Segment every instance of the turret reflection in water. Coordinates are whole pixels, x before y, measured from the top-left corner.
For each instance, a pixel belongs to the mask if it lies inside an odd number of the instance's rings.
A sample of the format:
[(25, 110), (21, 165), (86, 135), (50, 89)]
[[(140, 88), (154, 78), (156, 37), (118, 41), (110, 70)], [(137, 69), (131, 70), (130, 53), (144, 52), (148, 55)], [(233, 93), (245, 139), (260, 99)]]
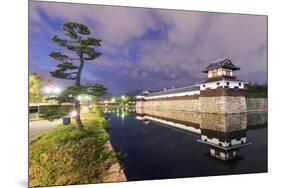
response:
[(252, 143), (247, 142), (246, 134), (247, 124), (247, 114), (219, 115), (201, 114), (201, 120), (200, 124), (201, 134), (201, 138), (199, 142), (206, 144), (210, 146), (210, 150), (209, 154), (213, 157), (217, 158), (221, 160), (226, 161), (233, 159), (237, 156), (237, 151), (242, 147), (243, 147), (248, 145)]
[(241, 114), (221, 115), (207, 114), (197, 113), (193, 113), (182, 111), (161, 110), (143, 109), (144, 108), (138, 109), (137, 107), (136, 112), (137, 114), (136, 119), (141, 120), (146, 122), (153, 121), (179, 129), (197, 134), (200, 139), (196, 140), (202, 143), (206, 144), (211, 147), (209, 147), (209, 155), (223, 161), (228, 161), (234, 159), (238, 156), (237, 152), (240, 148), (252, 144), (247, 141), (246, 133), (247, 131), (247, 127), (251, 127), (256, 126), (260, 124), (265, 124), (267, 121), (267, 116), (265, 113), (251, 114)]

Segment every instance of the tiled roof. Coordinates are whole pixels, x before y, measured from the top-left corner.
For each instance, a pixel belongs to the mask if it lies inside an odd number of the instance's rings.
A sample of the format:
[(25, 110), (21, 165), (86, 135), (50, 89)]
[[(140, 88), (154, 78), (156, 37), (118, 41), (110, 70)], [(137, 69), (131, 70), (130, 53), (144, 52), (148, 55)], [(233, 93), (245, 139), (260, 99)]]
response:
[(218, 81), (224, 80), (227, 81), (232, 81), (245, 82), (249, 82), (247, 81), (239, 80), (234, 77), (218, 77), (216, 78), (211, 79), (197, 83), (199, 84), (208, 83)]
[(149, 93), (147, 96), (149, 97), (152, 96), (164, 95), (171, 94), (186, 92), (192, 91), (196, 91), (200, 89), (200, 87), (196, 85), (192, 85), (194, 86), (180, 87), (182, 88), (169, 89), (156, 92)]
[(224, 59), (214, 63), (212, 63), (208, 66), (207, 66), (205, 70), (201, 71), (204, 73), (207, 73), (208, 71), (220, 68), (225, 68), (233, 70), (240, 70), (240, 68), (235, 66), (231, 61), (229, 58), (225, 58), (227, 59)]

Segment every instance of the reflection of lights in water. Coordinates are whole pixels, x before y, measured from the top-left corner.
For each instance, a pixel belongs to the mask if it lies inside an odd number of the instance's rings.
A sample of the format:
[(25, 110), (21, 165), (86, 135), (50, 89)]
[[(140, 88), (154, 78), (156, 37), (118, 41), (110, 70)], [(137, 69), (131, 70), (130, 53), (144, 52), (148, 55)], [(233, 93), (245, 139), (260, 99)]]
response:
[(124, 121), (125, 115), (122, 111), (121, 117), (122, 121), (122, 126), (124, 129)]
[(151, 122), (147, 120), (144, 120), (143, 123), (147, 125)]

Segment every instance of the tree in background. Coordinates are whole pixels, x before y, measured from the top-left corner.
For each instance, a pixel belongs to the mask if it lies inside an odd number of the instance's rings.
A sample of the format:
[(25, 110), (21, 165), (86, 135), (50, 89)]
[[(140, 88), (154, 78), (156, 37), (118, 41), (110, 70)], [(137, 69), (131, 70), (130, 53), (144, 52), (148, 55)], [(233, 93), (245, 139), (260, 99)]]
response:
[(43, 101), (44, 97), (43, 93), (42, 95), (42, 90), (44, 86), (48, 84), (48, 82), (42, 77), (35, 73), (31, 73), (30, 75), (29, 73), (29, 102), (32, 103), (39, 103)]
[(85, 36), (90, 35), (90, 31), (87, 26), (79, 23), (73, 22), (67, 22), (63, 24), (62, 30), (67, 39), (63, 39), (56, 35), (52, 36), (52, 40), (71, 53), (74, 57), (71, 57), (61, 52), (52, 52), (48, 55), (61, 63), (57, 65), (57, 69), (51, 72), (50, 72), (53, 77), (61, 79), (70, 80), (75, 80), (74, 84), (66, 89), (57, 99), (62, 102), (66, 101), (69, 102), (74, 102), (75, 106), (75, 110), (77, 114), (75, 117), (77, 126), (80, 130), (83, 126), (80, 116), (80, 102), (78, 98), (79, 94), (84, 94), (96, 96), (100, 96), (106, 93), (106, 89), (103, 85), (97, 84), (81, 84), (81, 77), (84, 65), (87, 62), (93, 61), (95, 59), (103, 55), (94, 48), (101, 46), (101, 40), (96, 38), (88, 37)]
[(247, 85), (246, 88), (246, 97), (263, 97), (267, 98), (268, 88), (267, 84), (259, 85), (258, 83), (254, 83), (254, 84)]
[(266, 84), (260, 85), (257, 83), (252, 84), (247, 86), (247, 91), (250, 92), (262, 92), (266, 93), (267, 91), (267, 85)]

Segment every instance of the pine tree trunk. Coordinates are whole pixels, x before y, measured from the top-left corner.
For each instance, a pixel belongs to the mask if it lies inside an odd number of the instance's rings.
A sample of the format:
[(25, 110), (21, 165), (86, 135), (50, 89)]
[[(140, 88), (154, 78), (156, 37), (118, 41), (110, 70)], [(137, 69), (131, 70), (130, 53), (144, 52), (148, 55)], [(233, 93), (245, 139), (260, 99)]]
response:
[(76, 124), (78, 129), (82, 129), (83, 127), (83, 126), (80, 116), (80, 101), (76, 99), (75, 102), (75, 110), (77, 113), (76, 118), (75, 116), (76, 122)]
[[(77, 112), (76, 121), (77, 127), (78, 129), (82, 129), (83, 128), (83, 124), (80, 117), (80, 101), (77, 99), (75, 99), (75, 111)], [(75, 84), (76, 86), (80, 86), (81, 72), (82, 74), (83, 67), (84, 65), (83, 54), (80, 54), (80, 64), (77, 74), (77, 76)]]

